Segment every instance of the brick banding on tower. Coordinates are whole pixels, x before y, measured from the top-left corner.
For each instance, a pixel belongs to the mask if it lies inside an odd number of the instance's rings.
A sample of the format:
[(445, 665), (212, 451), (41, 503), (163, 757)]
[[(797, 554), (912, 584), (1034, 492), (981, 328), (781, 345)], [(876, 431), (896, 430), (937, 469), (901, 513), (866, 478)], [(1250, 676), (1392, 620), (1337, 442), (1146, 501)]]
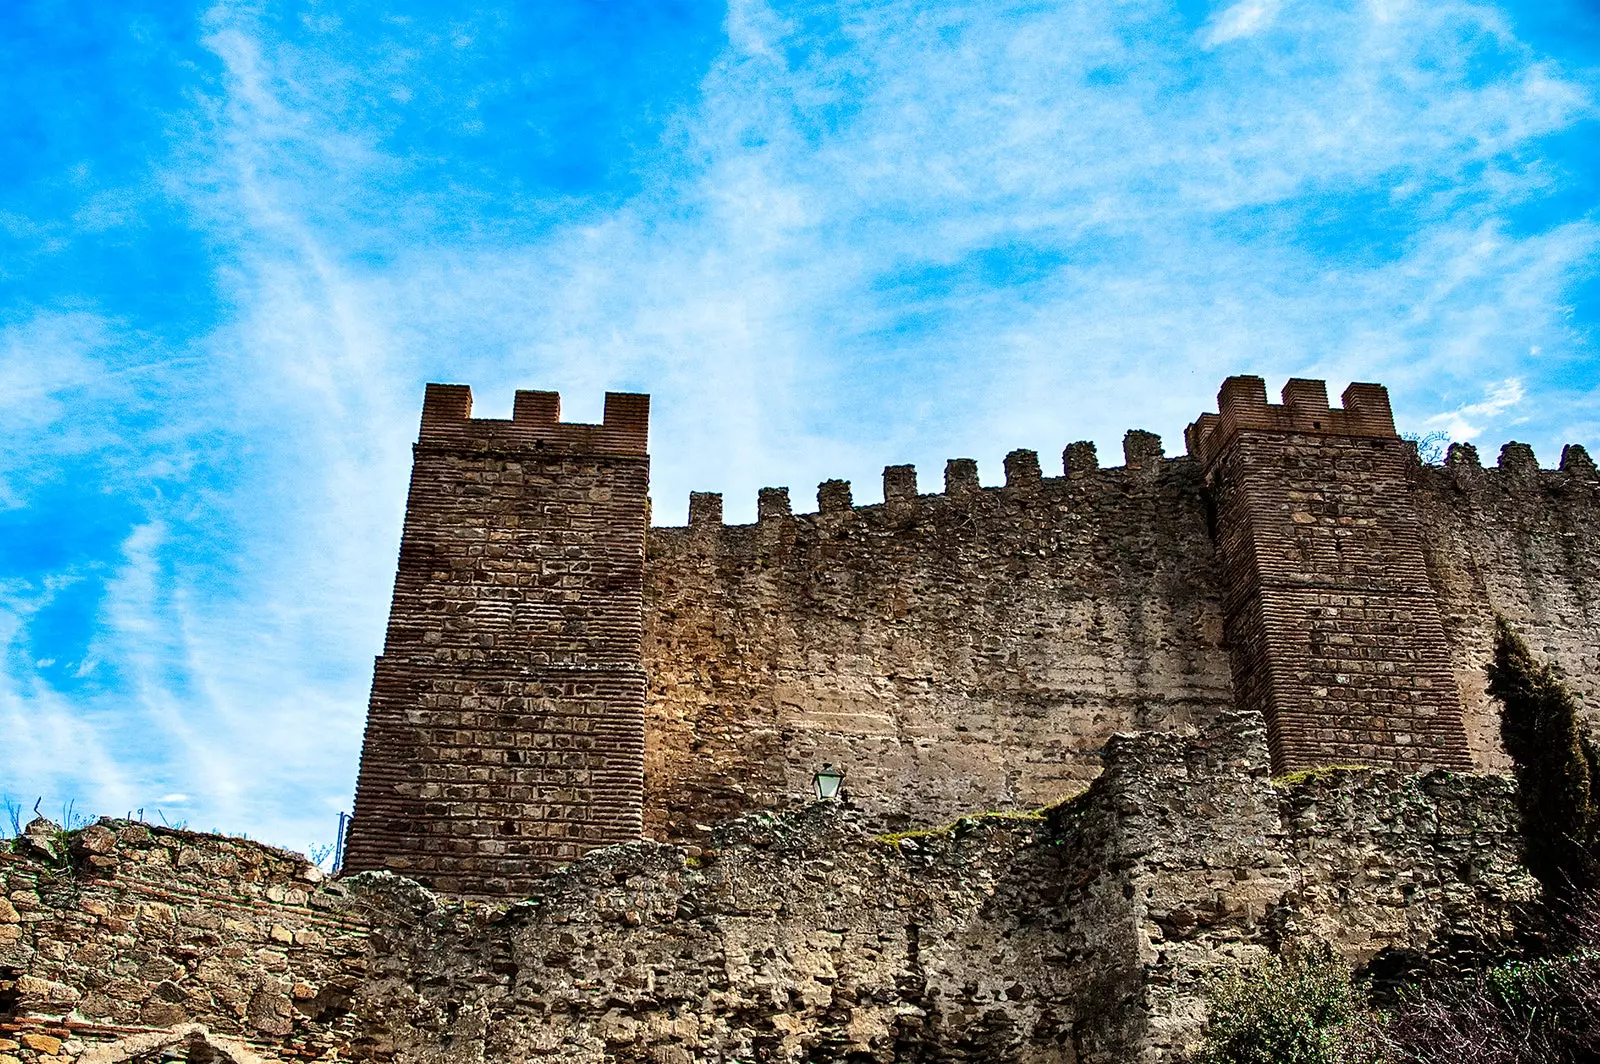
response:
[(1330, 408), (1324, 381), (1295, 379), (1284, 387), (1282, 405), (1269, 404), (1261, 377), (1235, 375), (1222, 384), (1218, 414), (1203, 414), (1185, 433), (1190, 454), (1202, 461), (1215, 512), (1215, 533), (1223, 574), (1227, 633), (1238, 703), (1266, 714), (1274, 769), (1279, 772), (1340, 763), (1468, 769), (1471, 761), (1451, 656), (1423, 552), (1423, 530), (1407, 472), (1412, 460), (1395, 430), (1386, 389), (1376, 384), (1351, 384), (1343, 396), (1343, 409)]
[(641, 663), (643, 565), (648, 514), (648, 396), (607, 393), (602, 425), (562, 423), (554, 392), (518, 391), (511, 420), (472, 419), (469, 387), (429, 384), (424, 402), (384, 653), (377, 660), (345, 866), (348, 871), (392, 869), (450, 893), (523, 893), (539, 875), (596, 847), (639, 838), (642, 826), (645, 673)]

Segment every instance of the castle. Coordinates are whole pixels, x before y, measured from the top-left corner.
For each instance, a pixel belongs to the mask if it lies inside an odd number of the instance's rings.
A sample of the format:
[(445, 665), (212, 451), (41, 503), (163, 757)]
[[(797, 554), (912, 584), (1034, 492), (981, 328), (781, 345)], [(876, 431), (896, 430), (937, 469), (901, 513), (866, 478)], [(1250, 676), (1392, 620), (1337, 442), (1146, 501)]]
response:
[[(1486, 470), (1466, 444), (1431, 466), (1396, 434), (1384, 389), (1356, 383), (1333, 408), (1321, 382), (1292, 380), (1274, 405), (1258, 377), (1233, 377), (1186, 432), (1187, 456), (1167, 459), (1153, 434), (1128, 432), (1122, 467), (1100, 468), (1092, 444), (1067, 445), (1061, 475), (1045, 477), (1035, 453), (1012, 452), (1002, 487), (981, 487), (972, 461), (950, 461), (941, 493), (921, 494), (912, 467), (886, 469), (883, 504), (854, 507), (848, 483), (821, 484), (816, 514), (794, 514), (784, 489), (764, 489), (755, 525), (724, 527), (718, 495), (693, 495), (687, 528), (649, 527), (646, 397), (609, 395), (603, 425), (561, 423), (555, 394), (519, 392), (511, 420), (472, 419), (466, 387), (428, 386), (387, 639), (377, 663), (345, 874), (331, 880), (303, 857), (244, 840), (112, 819), (69, 833), (40, 818), (0, 853), (0, 1064), (156, 1064), (159, 1060), (620, 1064), (1181, 1064), (1204, 1031), (1209, 978), (1297, 943), (1321, 943), (1378, 986), (1506, 955), (1539, 888), (1523, 866), (1519, 810), (1480, 673), (1499, 612), (1584, 696), (1600, 682), (1600, 477), (1580, 446), (1549, 470), (1515, 442)], [(849, 801), (812, 801), (813, 774), (843, 770)]]
[(730, 816), (803, 804), (820, 765), (842, 768), (852, 802), (884, 829), (1051, 803), (1094, 779), (1107, 738), (1131, 729), (1193, 733), (1233, 706), (1264, 715), (1274, 773), (1331, 765), (1500, 770), (1505, 764), (1480, 676), (1495, 611), (1513, 616), (1586, 694), (1600, 681), (1600, 582), (1592, 540), (1595, 467), (1581, 446), (1566, 447), (1558, 470), (1541, 470), (1526, 445), (1507, 444), (1495, 470), (1484, 470), (1470, 445), (1454, 445), (1443, 468), (1427, 467), (1396, 432), (1385, 388), (1352, 383), (1333, 407), (1322, 381), (1291, 379), (1274, 405), (1260, 377), (1234, 376), (1186, 432), (1187, 456), (1169, 459), (1152, 433), (1128, 432), (1122, 467), (1101, 468), (1091, 442), (1066, 446), (1060, 476), (1045, 476), (1034, 451), (1010, 453), (1003, 487), (981, 487), (974, 461), (950, 460), (941, 493), (921, 494), (914, 467), (885, 468), (882, 505), (854, 506), (847, 481), (820, 484), (815, 514), (794, 514), (786, 488), (762, 489), (754, 526), (724, 526), (719, 494), (692, 494), (687, 528), (649, 527), (648, 396), (608, 393), (603, 425), (562, 423), (556, 393), (518, 391), (511, 420), (473, 419), (468, 387), (427, 386), (387, 638), (377, 663), (345, 868), (393, 870), (452, 894), (522, 894), (548, 870), (601, 846), (641, 837), (690, 843)]

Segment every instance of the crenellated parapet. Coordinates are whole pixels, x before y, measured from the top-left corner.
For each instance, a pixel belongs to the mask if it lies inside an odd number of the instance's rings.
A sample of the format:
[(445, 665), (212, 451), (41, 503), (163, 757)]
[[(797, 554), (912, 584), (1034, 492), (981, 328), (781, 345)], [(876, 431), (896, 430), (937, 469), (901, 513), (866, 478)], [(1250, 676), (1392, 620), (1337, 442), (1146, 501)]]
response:
[(1398, 438), (1386, 388), (1379, 384), (1351, 383), (1342, 394), (1342, 408), (1331, 408), (1325, 381), (1291, 378), (1282, 390), (1282, 404), (1269, 404), (1264, 378), (1242, 374), (1227, 379), (1218, 393), (1218, 413), (1203, 413), (1185, 431), (1187, 451), (1209, 467), (1241, 430), (1375, 438)]
[(1558, 467), (1561, 472), (1593, 480), (1597, 473), (1596, 464), (1585, 448), (1578, 444), (1566, 444), (1563, 449)]
[(1592, 481), (1596, 478), (1596, 465), (1584, 445), (1565, 444), (1556, 469), (1546, 469), (1540, 465), (1531, 445), (1516, 441), (1510, 441), (1501, 446), (1495, 465), (1489, 469), (1483, 466), (1477, 446), (1466, 442), (1452, 442), (1449, 446), (1441, 469), (1453, 477), (1461, 487), (1489, 484), (1485, 474), (1491, 471), (1499, 475), (1502, 485), (1541, 480), (1549, 484)]
[(697, 528), (721, 525), (723, 520), (723, 501), (721, 493), (695, 492), (690, 495), (688, 514), (689, 527)]
[[(1064, 488), (1093, 474), (1101, 474), (1107, 490), (1123, 491), (1122, 476), (1149, 478), (1177, 459), (1166, 458), (1160, 435), (1143, 430), (1130, 430), (1124, 437), (1124, 467), (1100, 467), (1096, 447), (1092, 441), (1071, 442), (1063, 451), (1061, 476), (1044, 476), (1036, 450), (1014, 449), (1003, 458), (1004, 484), (988, 488), (980, 483), (978, 463), (970, 458), (951, 458), (945, 464), (942, 493), (920, 493), (917, 468), (910, 464), (884, 466), (881, 484), (883, 503), (855, 504), (849, 480), (832, 479), (821, 482), (816, 489), (816, 515), (837, 517), (849, 514), (869, 515), (887, 511), (902, 515), (919, 511), (944, 512), (944, 503), (970, 503), (1002, 493), (1024, 495)], [(768, 487), (758, 490), (757, 524), (812, 515), (793, 512), (789, 487)], [(688, 526), (701, 528), (723, 524), (723, 495), (715, 492), (690, 492)]]
[(427, 384), (418, 444), (490, 447), (529, 448), (540, 451), (644, 457), (648, 454), (649, 395), (608, 392), (605, 396), (603, 422), (599, 425), (560, 421), (560, 393), (548, 391), (516, 390), (511, 420), (472, 418), (472, 390), (466, 385)]
[(646, 782), (646, 830), (657, 838), (700, 838), (700, 827), (752, 810), (793, 805), (810, 792), (810, 771), (825, 763), (846, 767), (852, 801), (875, 822), (895, 830), (910, 815), (957, 818), (972, 809), (1045, 804), (1082, 787), (1099, 772), (1102, 745), (1115, 733), (1145, 726), (1173, 730), (1201, 725), (1232, 704), (1218, 586), (1197, 462), (1166, 457), (1158, 435), (1134, 430), (1124, 440), (1124, 465), (1101, 466), (1093, 443), (1070, 443), (1050, 470), (1031, 449), (1005, 454), (1003, 483), (983, 485), (976, 460), (950, 458), (937, 480), (924, 469), (892, 464), (882, 472), (882, 501), (861, 502), (881, 489), (829, 478), (817, 486), (816, 501), (767, 488), (755, 524), (722, 524), (696, 492), (688, 528), (652, 527), (646, 569), (646, 667), (651, 677)]

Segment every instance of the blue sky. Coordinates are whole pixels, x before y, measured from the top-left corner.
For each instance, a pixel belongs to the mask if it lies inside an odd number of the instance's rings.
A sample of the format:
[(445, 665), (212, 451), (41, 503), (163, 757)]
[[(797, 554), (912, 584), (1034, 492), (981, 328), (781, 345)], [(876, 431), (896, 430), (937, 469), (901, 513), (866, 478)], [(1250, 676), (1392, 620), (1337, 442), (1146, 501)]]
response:
[(380, 648), (423, 382), (471, 383), (480, 414), (507, 416), (515, 387), (559, 388), (570, 419), (597, 418), (605, 389), (651, 391), (657, 520), (681, 522), (689, 489), (725, 491), (730, 520), (750, 520), (759, 486), (788, 484), (803, 507), (818, 480), (844, 476), (871, 502), (883, 464), (915, 461), (933, 485), (947, 456), (974, 456), (991, 484), (1007, 451), (1091, 437), (1114, 463), (1126, 428), (1152, 428), (1181, 453), (1181, 431), (1231, 372), (1386, 382), (1404, 428), (1476, 441), (1489, 460), (1506, 439), (1528, 440), (1548, 465), (1567, 441), (1600, 444), (1600, 14), (1584, 0), (1498, 5), (1435, 0), (924, 4), (549, 0), (535, 4), (10, 2), (0, 13), (0, 714), (0, 790), (25, 804), (166, 816), (301, 848), (328, 840), (352, 789), (373, 656)]

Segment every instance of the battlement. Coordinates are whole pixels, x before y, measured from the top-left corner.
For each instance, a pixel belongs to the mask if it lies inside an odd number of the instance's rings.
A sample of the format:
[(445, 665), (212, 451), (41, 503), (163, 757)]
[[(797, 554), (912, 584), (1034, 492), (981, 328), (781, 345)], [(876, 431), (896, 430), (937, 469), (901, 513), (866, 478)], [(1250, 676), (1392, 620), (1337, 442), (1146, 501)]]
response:
[[(1528, 481), (1547, 475), (1562, 478), (1596, 479), (1596, 464), (1583, 445), (1577, 444), (1564, 445), (1557, 469), (1542, 469), (1530, 445), (1515, 440), (1502, 445), (1494, 469), (1502, 482)], [(1451, 475), (1459, 486), (1466, 487), (1488, 483), (1478, 450), (1472, 443), (1450, 443), (1441, 469)]]
[(1330, 407), (1325, 381), (1291, 378), (1282, 389), (1282, 404), (1269, 404), (1264, 379), (1258, 376), (1242, 375), (1227, 378), (1218, 393), (1218, 414), (1204, 413), (1185, 430), (1187, 453), (1200, 459), (1207, 469), (1240, 431), (1247, 430), (1281, 433), (1310, 433), (1351, 437), (1398, 438), (1386, 388), (1374, 383), (1351, 383), (1342, 394), (1343, 409)]
[[(1068, 444), (1062, 453), (1060, 477), (1044, 477), (1036, 450), (1014, 449), (1004, 459), (1005, 480), (1003, 486), (985, 486), (980, 483), (977, 461), (969, 458), (949, 458), (944, 469), (942, 493), (919, 493), (917, 468), (911, 464), (885, 465), (882, 475), (883, 503), (854, 504), (851, 481), (840, 479), (825, 480), (817, 486), (815, 514), (793, 513), (789, 487), (766, 487), (759, 490), (757, 524), (810, 516), (831, 518), (887, 511), (900, 516), (911, 512), (927, 501), (943, 498), (955, 502), (974, 502), (997, 492), (1018, 495), (1035, 494), (1054, 486), (1064, 486), (1094, 473), (1126, 473), (1148, 481), (1164, 464), (1181, 460), (1166, 457), (1160, 435), (1135, 428), (1124, 436), (1124, 466), (1101, 469), (1093, 441), (1078, 441)], [(688, 525), (697, 529), (723, 525), (723, 495), (715, 492), (690, 492)]]
[[(1463, 768), (1472, 763), (1459, 700), (1453, 688), (1449, 646), (1421, 547), (1420, 517), (1412, 493), (1414, 458), (1397, 436), (1386, 390), (1377, 384), (1352, 383), (1343, 393), (1343, 409), (1330, 408), (1325, 382), (1291, 378), (1282, 391), (1283, 404), (1269, 404), (1261, 377), (1233, 376), (1218, 391), (1218, 414), (1203, 414), (1186, 431), (1187, 448), (1202, 464), (1215, 518), (1216, 544), (1227, 576), (1227, 618), (1236, 692), (1241, 704), (1267, 717), (1274, 767), (1281, 772), (1341, 762)], [(1532, 452), (1525, 448), (1509, 452), (1510, 467), (1532, 466)]]
[(420, 877), (438, 889), (464, 893), (510, 894), (526, 889), (540, 871), (602, 846), (639, 837), (646, 677), (640, 664), (643, 566), (648, 520), (648, 396), (608, 392), (601, 425), (562, 423), (555, 392), (517, 391), (511, 419), (472, 419), (470, 388), (429, 384), (426, 391), (383, 654), (377, 659), (345, 867), (351, 871), (389, 869)]
[(560, 394), (552, 391), (517, 390), (511, 419), (472, 418), (472, 394), (470, 386), (430, 383), (426, 387), (419, 439), (420, 445), (466, 446), (481, 449), (500, 447), (531, 447), (555, 452), (645, 457), (648, 451), (649, 395), (607, 391), (601, 425), (560, 421)]

